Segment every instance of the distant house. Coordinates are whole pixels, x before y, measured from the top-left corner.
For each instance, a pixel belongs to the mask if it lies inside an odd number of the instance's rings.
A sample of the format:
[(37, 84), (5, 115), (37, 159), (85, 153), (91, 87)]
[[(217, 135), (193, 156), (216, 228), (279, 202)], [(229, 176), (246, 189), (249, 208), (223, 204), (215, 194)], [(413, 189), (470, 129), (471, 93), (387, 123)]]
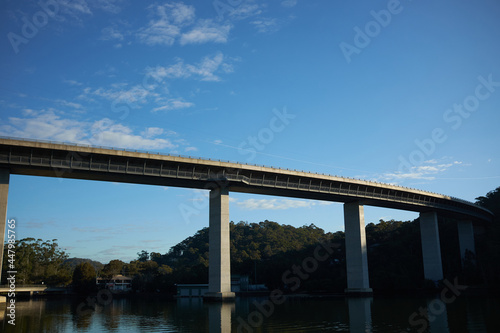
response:
[(132, 291), (132, 278), (119, 274), (120, 275), (115, 275), (111, 278), (97, 278), (96, 282), (98, 287), (108, 289), (113, 293), (124, 293)]

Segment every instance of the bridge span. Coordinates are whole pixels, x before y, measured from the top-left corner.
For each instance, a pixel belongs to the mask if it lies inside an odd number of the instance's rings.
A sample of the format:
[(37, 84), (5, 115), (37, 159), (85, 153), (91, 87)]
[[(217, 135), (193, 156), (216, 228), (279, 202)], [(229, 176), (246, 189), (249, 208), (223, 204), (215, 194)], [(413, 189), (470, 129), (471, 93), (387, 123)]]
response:
[(348, 287), (347, 292), (370, 292), (366, 248), (364, 215), (363, 206), (367, 205), (419, 212), (425, 279), (438, 280), (443, 278), (437, 221), (438, 214), (458, 219), (459, 240), (462, 255), (468, 250), (474, 251), (473, 224), (490, 222), (494, 218), (491, 212), (471, 202), (439, 194), (382, 183), (286, 169), (174, 155), (80, 145), (4, 138), (0, 138), (0, 224), (0, 230), (5, 230), (8, 188), (10, 174), (69, 178), (203, 189), (210, 190), (209, 205), (209, 292), (207, 296), (219, 299), (235, 296), (231, 293), (230, 272), (229, 192), (240, 192), (340, 202), (344, 203), (344, 217), (346, 240)]

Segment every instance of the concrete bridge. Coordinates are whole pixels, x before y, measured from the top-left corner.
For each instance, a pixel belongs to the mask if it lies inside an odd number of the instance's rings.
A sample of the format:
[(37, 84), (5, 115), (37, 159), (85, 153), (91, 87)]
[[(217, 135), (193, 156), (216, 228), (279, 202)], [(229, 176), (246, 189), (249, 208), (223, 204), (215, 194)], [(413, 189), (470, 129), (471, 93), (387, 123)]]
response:
[[(48, 285), (16, 285), (15, 288), (15, 292), (16, 294), (21, 293), (29, 293), (31, 297), (35, 291), (36, 292), (44, 292), (48, 289)], [(9, 285), (0, 285), (0, 293), (8, 293), (12, 290)]]
[(348, 287), (346, 292), (371, 292), (369, 285), (363, 205), (384, 207), (419, 212), (425, 279), (438, 280), (443, 278), (437, 218), (438, 214), (458, 219), (460, 248), (463, 256), (466, 250), (474, 251), (473, 224), (492, 222), (493, 216), (491, 212), (470, 202), (448, 196), (388, 184), (293, 170), (223, 161), (109, 148), (4, 138), (0, 138), (0, 230), (5, 230), (9, 175), (14, 174), (120, 182), (180, 187), (210, 190), (209, 205), (209, 293), (205, 296), (217, 299), (231, 298), (230, 262), (229, 207), (229, 192), (238, 192), (331, 201), (344, 203), (344, 215), (346, 242)]

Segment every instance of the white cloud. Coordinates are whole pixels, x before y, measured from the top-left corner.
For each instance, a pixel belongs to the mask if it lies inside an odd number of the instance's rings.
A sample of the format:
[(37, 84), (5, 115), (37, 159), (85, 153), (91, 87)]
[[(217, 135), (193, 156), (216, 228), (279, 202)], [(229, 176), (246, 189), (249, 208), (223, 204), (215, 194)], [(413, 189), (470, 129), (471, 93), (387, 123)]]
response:
[[(213, 55), (206, 56), (197, 63), (191, 64), (184, 63), (183, 59), (177, 59), (177, 63), (167, 66), (157, 66), (153, 68), (146, 68), (144, 76), (140, 82), (143, 83), (132, 86), (125, 82), (119, 82), (112, 84), (108, 87), (85, 87), (77, 98), (80, 101), (93, 102), (97, 102), (101, 99), (111, 102), (111, 107), (123, 106), (124, 103), (130, 109), (139, 109), (146, 106), (153, 112), (183, 109), (193, 107), (195, 104), (178, 96), (171, 96), (168, 87), (170, 82), (165, 79), (193, 79), (201, 81), (211, 81), (216, 82), (222, 80), (220, 74), (233, 72), (234, 70), (232, 62), (239, 60), (236, 58), (227, 58), (220, 52)], [(77, 109), (83, 109), (83, 105), (72, 102), (65, 102), (61, 100), (61, 104), (67, 107), (71, 107)]]
[(295, 19), (295, 16), (289, 15), (288, 17), (277, 19), (278, 18), (260, 17), (249, 23), (253, 24), (259, 33), (272, 33), (276, 32), (281, 29), (281, 28)]
[(164, 45), (169, 46), (173, 45), (177, 37), (180, 36), (181, 28), (185, 25), (189, 25), (194, 19), (195, 15), (193, 6), (188, 6), (181, 3), (172, 3), (174, 4), (154, 5), (149, 7), (156, 17), (155, 19), (150, 20), (147, 26), (139, 29), (136, 35), (138, 37), (139, 41), (148, 45)]
[(456, 161), (445, 163), (437, 164), (440, 162), (434, 159), (423, 162), (422, 165), (410, 167), (412, 168), (406, 172), (399, 172), (401, 171), (385, 173), (381, 175), (375, 177), (375, 181), (395, 182), (407, 180), (434, 180), (438, 175), (447, 171), (454, 166), (462, 164), (462, 162)]
[(79, 86), (83, 85), (82, 83), (75, 80), (63, 80), (63, 82), (71, 86)]
[(104, 69), (99, 70), (94, 73), (94, 75), (96, 75), (101, 76), (101, 75), (109, 77), (109, 78), (116, 77), (117, 70), (114, 66), (106, 65)]
[(176, 37), (180, 34), (180, 30), (177, 26), (171, 25), (166, 22), (159, 21), (157, 22), (153, 22), (146, 28), (140, 29), (137, 35), (139, 41), (143, 43), (151, 46), (156, 45), (163, 45), (170, 46), (174, 44)]
[[(140, 85), (136, 85), (130, 88), (126, 89), (120, 89), (121, 85), (116, 85), (112, 88), (102, 88), (102, 87), (95, 89), (88, 87), (84, 89), (82, 94), (77, 98), (89, 101), (89, 100), (93, 100), (91, 96), (103, 98), (113, 102), (125, 103), (133, 108), (138, 108), (141, 106), (138, 104), (144, 104), (149, 101), (150, 98), (157, 98), (161, 96), (151, 89), (147, 89)], [(126, 87), (126, 83), (124, 86)]]
[(162, 12), (162, 16), (167, 16), (167, 11), (170, 11), (170, 16), (175, 24), (188, 24), (194, 21), (195, 17), (195, 10), (193, 6), (187, 5), (180, 3), (175, 3), (173, 4), (167, 4), (163, 6), (159, 6)]
[(63, 118), (59, 115), (57, 110), (51, 109), (37, 112), (32, 110), (27, 111), (25, 118), (15, 117), (9, 117), (8, 124), (0, 125), (0, 135), (5, 136), (76, 143), (135, 149), (175, 149), (179, 145), (174, 143), (166, 137), (166, 133), (163, 129), (156, 127), (151, 127), (147, 128), (139, 135), (134, 133), (133, 129), (129, 127), (106, 118), (91, 122), (80, 121), (72, 119), (67, 119)]
[(210, 57), (206, 56), (198, 66), (189, 65), (187, 66), (188, 70), (192, 73), (200, 76), (202, 81), (220, 81), (220, 78), (214, 74), (218, 70), (220, 66), (224, 64), (224, 55), (220, 52), (215, 55), (216, 56)]
[(222, 43), (226, 43), (227, 41), (231, 26), (227, 24), (223, 25), (216, 24), (212, 20), (207, 19), (203, 20), (199, 20), (196, 26), (190, 31), (182, 34), (180, 41), (181, 45), (192, 44), (200, 44), (209, 42)]
[(60, 105), (61, 106), (75, 109), (79, 109), (80, 110), (84, 108), (83, 105), (82, 105), (78, 103), (67, 101), (62, 99), (58, 99), (57, 101), (56, 99), (56, 103)]
[(284, 0), (286, 1), (282, 1), (281, 4), (283, 7), (287, 7), (290, 8), (296, 6), (296, 5), (298, 2), (298, 0)]
[(281, 210), (293, 208), (310, 208), (316, 205), (329, 205), (333, 203), (329, 202), (325, 202), (312, 200), (304, 200), (282, 199), (246, 199), (248, 200), (240, 201), (234, 200), (235, 204), (244, 209), (251, 210)]
[(171, 3), (173, 4), (155, 5), (151, 5), (149, 8), (155, 17), (149, 21), (147, 25), (137, 30), (136, 36), (140, 42), (151, 46), (157, 45), (172, 46), (177, 40), (181, 45), (192, 44), (201, 44), (210, 42), (221, 43), (226, 43), (232, 26), (228, 23), (222, 24), (217, 23), (212, 19), (196, 19), (194, 6), (186, 5), (182, 3)]
[(93, 124), (92, 127), (94, 134), (88, 141), (93, 145), (101, 145), (105, 146), (126, 148), (143, 149), (165, 149), (163, 148), (173, 149), (177, 147), (170, 140), (161, 138), (146, 138), (139, 135), (134, 135), (129, 127), (124, 126), (120, 124), (108, 123), (100, 121)]
[(159, 82), (160, 82), (168, 78), (172, 79), (173, 78), (187, 78), (194, 77), (199, 79), (202, 81), (219, 81), (221, 80), (219, 76), (214, 73), (221, 71), (225, 73), (229, 73), (233, 71), (233, 66), (225, 60), (226, 58), (221, 51), (212, 56), (206, 56), (197, 64), (184, 64), (183, 59), (178, 59), (176, 64), (168, 66), (155, 66), (157, 67), (147, 69), (149, 75)]
[(69, 12), (75, 14), (92, 14), (92, 12), (89, 7), (87, 1), (83, 0), (58, 0), (58, 4), (62, 6), (61, 10), (65, 13)]
[(145, 128), (147, 129), (140, 134), (144, 136), (144, 137), (149, 138), (160, 135), (164, 133), (164, 129), (156, 127), (148, 127), (150, 128)]
[(278, 20), (275, 18), (261, 18), (251, 22), (256, 28), (258, 32), (263, 33), (268, 33), (275, 32), (280, 29), (279, 28)]
[(100, 39), (103, 40), (117, 40), (121, 41), (124, 40), (124, 36), (122, 32), (120, 32), (117, 28), (113, 27), (106, 27), (101, 30), (101, 35)]
[(92, 5), (101, 10), (115, 14), (119, 13), (122, 9), (116, 4), (122, 2), (122, 0), (91, 0)]
[(262, 12), (262, 8), (266, 6), (265, 5), (253, 4), (244, 3), (230, 11), (229, 15), (232, 19), (237, 20), (242, 20), (246, 19), (250, 17), (260, 15)]
[(188, 108), (194, 106), (194, 103), (188, 102), (186, 102), (181, 99), (169, 99), (164, 102), (162, 106), (157, 107), (152, 110), (153, 112), (164, 111), (168, 111), (178, 109)]
[(85, 135), (82, 129), (82, 125), (80, 122), (68, 119), (62, 119), (57, 115), (53, 109), (49, 109), (48, 111), (36, 112), (30, 109), (28, 113), (32, 117), (25, 118), (11, 117), (8, 119), (9, 123), (4, 125), (0, 126), (0, 131), (1, 135), (32, 139), (52, 140), (70, 142), (80, 142), (84, 139)]

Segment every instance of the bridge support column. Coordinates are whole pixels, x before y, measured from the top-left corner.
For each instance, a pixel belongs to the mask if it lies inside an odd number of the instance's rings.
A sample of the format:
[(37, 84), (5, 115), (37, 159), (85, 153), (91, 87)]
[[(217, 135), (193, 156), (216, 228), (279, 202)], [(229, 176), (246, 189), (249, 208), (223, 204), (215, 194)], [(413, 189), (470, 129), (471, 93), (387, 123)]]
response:
[(420, 224), (421, 238), (424, 272), (424, 277), (435, 282), (443, 279), (442, 263), (440, 245), (437, 214), (436, 212), (420, 212)]
[(234, 298), (235, 294), (231, 290), (230, 255), (230, 237), (229, 214), (229, 192), (227, 188), (221, 187), (211, 190), (209, 202), (209, 290), (203, 297), (208, 300), (222, 301), (228, 299)]
[(475, 246), (473, 226), (472, 221), (468, 220), (458, 220), (458, 234), (462, 266), (464, 262), (466, 250), (473, 252), (475, 255)]
[[(0, 169), (0, 230), (2, 242), (0, 248), (0, 279), (1, 281), (1, 276), (3, 264), (4, 240), (6, 227), (7, 213), (8, 188), (9, 186), (10, 172), (6, 169)], [(6, 297), (0, 295), (0, 303), (6, 302)]]
[(347, 282), (348, 285), (345, 291), (347, 293), (370, 293), (373, 291), (369, 286), (368, 266), (364, 215), (364, 207), (357, 202), (344, 203), (345, 242), (346, 246)]

